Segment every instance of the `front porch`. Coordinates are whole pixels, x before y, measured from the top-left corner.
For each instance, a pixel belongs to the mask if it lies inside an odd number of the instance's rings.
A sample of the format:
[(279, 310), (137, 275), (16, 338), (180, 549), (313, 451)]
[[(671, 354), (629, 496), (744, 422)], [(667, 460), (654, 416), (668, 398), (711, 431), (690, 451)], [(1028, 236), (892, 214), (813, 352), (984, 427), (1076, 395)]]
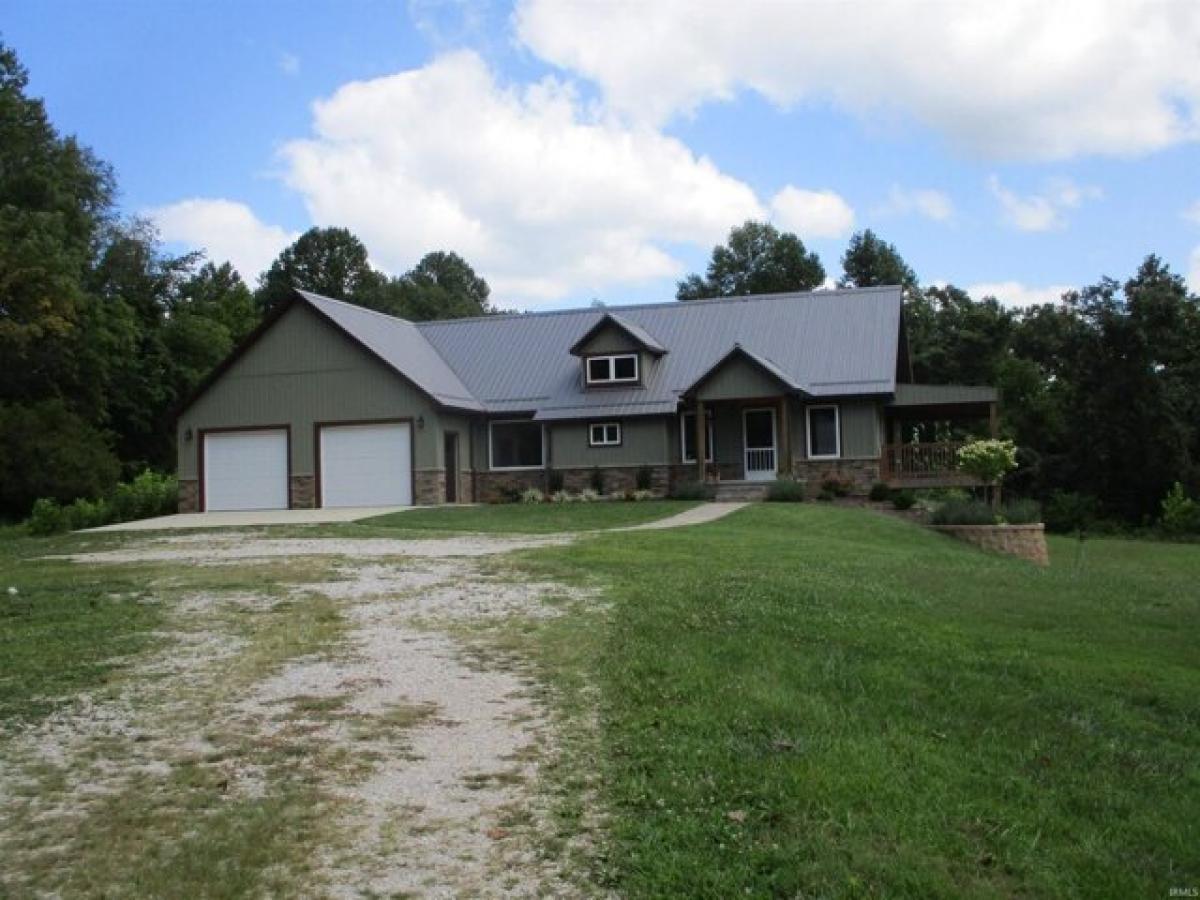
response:
[(889, 440), (881, 446), (880, 479), (895, 488), (974, 487), (981, 485), (978, 480), (958, 470), (958, 451), (973, 438), (998, 436), (998, 397), (995, 388), (974, 386), (897, 384), (894, 398), (885, 408), (885, 433)]

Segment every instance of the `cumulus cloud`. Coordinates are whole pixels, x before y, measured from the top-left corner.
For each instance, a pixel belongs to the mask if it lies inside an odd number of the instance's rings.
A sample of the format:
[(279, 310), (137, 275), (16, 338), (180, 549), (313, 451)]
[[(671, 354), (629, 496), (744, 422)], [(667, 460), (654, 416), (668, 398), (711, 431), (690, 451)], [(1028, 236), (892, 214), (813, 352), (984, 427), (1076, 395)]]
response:
[(1196, 224), (1200, 224), (1200, 199), (1198, 199), (1185, 210), (1182, 215), (1185, 219)]
[(1165, 0), (960, 0), (954, 3), (801, 0), (706, 4), (699, 15), (693, 0), (657, 0), (652, 4), (606, 0), (520, 0), (514, 15), (519, 39), (541, 58), (597, 82), (611, 106), (639, 121), (659, 122), (713, 100), (726, 100), (747, 88), (784, 107), (806, 101), (829, 102), (875, 123), (890, 116), (922, 123), (975, 154), (998, 158), (1059, 159), (1082, 154), (1139, 154), (1200, 138), (1200, 68), (1194, 64), (1200, 39), (1200, 3)]
[(222, 199), (193, 198), (144, 211), (144, 215), (154, 221), (163, 239), (178, 242), (205, 251), (209, 259), (217, 263), (230, 261), (245, 281), (252, 286), (260, 273), (267, 269), (279, 252), (297, 238), (298, 234), (263, 222), (243, 203)]
[(995, 298), (1004, 306), (1019, 307), (1058, 302), (1064, 293), (1074, 288), (1068, 285), (1029, 286), (1017, 281), (981, 283), (970, 285), (966, 289), (971, 296), (978, 299), (990, 296)]
[(279, 54), (278, 61), (279, 70), (286, 75), (293, 76), (298, 75), (300, 71), (300, 58), (294, 54), (284, 51)]
[(886, 200), (880, 208), (880, 213), (887, 215), (918, 215), (937, 222), (947, 222), (953, 218), (955, 212), (953, 202), (947, 194), (939, 190), (926, 188), (909, 188), (893, 185), (890, 189)]
[(988, 188), (1000, 204), (1004, 221), (1018, 230), (1037, 232), (1060, 229), (1066, 226), (1065, 212), (1077, 208), (1085, 201), (1099, 199), (1104, 195), (1096, 186), (1081, 186), (1068, 179), (1050, 179), (1042, 192), (1022, 195), (1006, 188), (994, 174), (988, 180)]
[(801, 238), (836, 238), (848, 234), (853, 226), (855, 217), (854, 210), (840, 195), (831, 190), (807, 190), (788, 185), (775, 195), (770, 202), (774, 221), (785, 230), (795, 232)]
[(461, 51), (441, 56), (424, 67), (372, 80), (349, 83), (314, 106), (314, 136), (286, 144), (281, 151), (286, 182), (303, 196), (313, 222), (344, 225), (361, 237), (381, 267), (400, 272), (430, 249), (452, 249), (462, 254), (485, 275), (502, 301), (543, 302), (612, 284), (681, 275), (683, 267), (663, 246), (670, 241), (708, 246), (724, 238), (731, 224), (767, 215), (752, 190), (676, 140), (651, 127), (624, 123), (581, 101), (570, 84), (551, 77), (521, 87), (500, 84), (477, 53)]

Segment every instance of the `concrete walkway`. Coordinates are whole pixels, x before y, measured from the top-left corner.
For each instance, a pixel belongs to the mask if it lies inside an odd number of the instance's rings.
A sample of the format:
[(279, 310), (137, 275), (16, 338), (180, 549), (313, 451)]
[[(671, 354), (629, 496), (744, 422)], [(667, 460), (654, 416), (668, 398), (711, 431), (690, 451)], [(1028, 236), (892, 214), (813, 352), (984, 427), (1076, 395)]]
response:
[(369, 507), (237, 511), (176, 514), (114, 524), (86, 530), (96, 532), (143, 531), (206, 528), (244, 527), (286, 524), (319, 524), (348, 522), (416, 508), (417, 507)]
[(636, 525), (618, 527), (605, 530), (614, 531), (633, 531), (667, 529), (708, 523), (722, 518), (748, 505), (746, 502), (708, 502), (697, 506), (672, 516)]

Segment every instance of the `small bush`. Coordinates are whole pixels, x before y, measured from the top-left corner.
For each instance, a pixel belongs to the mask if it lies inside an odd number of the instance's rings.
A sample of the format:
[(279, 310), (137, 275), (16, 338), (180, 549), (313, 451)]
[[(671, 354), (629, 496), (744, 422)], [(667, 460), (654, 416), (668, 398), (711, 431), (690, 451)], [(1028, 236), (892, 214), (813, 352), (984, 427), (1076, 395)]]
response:
[(547, 493), (552, 496), (563, 491), (565, 486), (564, 474), (560, 471), (556, 470), (552, 470), (548, 472), (547, 481)]
[(520, 502), (524, 504), (536, 504), (544, 502), (545, 496), (542, 491), (534, 487), (530, 487), (521, 492), (520, 498)]
[(652, 489), (653, 475), (651, 468), (644, 466), (637, 470), (635, 477), (635, 486), (637, 491), (649, 491)]
[(993, 525), (996, 521), (996, 516), (990, 505), (976, 500), (966, 501), (949, 501), (941, 505), (933, 511), (930, 521), (934, 525), (948, 526), (959, 525)]
[(653, 500), (655, 495), (651, 490), (645, 489), (638, 489), (633, 492), (632, 499), (636, 502), (640, 502)]
[(515, 503), (520, 501), (522, 497), (524, 489), (516, 483), (511, 481), (507, 481), (499, 484), (496, 489), (497, 502), (502, 503)]
[(823, 488), (817, 493), (816, 500), (823, 502), (832, 502), (835, 498), (835, 494), (830, 490)]
[(1181, 535), (1200, 534), (1200, 503), (1188, 496), (1181, 482), (1176, 481), (1162, 502), (1160, 523), (1165, 532), (1172, 535)]
[(605, 473), (598, 467), (594, 467), (591, 472), (589, 478), (590, 489), (599, 495), (605, 494)]
[(112, 506), (103, 498), (93, 501), (80, 498), (64, 509), (70, 530), (76, 530), (103, 526), (115, 521)]
[(146, 469), (130, 482), (119, 484), (113, 492), (110, 499), (113, 521), (127, 521), (167, 514), (175, 511), (177, 505), (178, 483), (174, 476), (158, 474)]
[(67, 517), (65, 512), (58, 502), (50, 499), (43, 498), (35, 501), (26, 524), (30, 533), (36, 535), (49, 535), (68, 530), (69, 526)]
[(1036, 500), (1026, 499), (1017, 499), (1006, 502), (1001, 509), (1001, 517), (1007, 524), (1030, 524), (1042, 522), (1042, 513), (1040, 504)]
[(1051, 494), (1044, 511), (1044, 520), (1047, 530), (1060, 533), (1075, 532), (1080, 533), (1094, 529), (1099, 513), (1099, 504), (1094, 497), (1074, 492), (1056, 491)]
[(580, 492), (577, 499), (581, 502), (593, 502), (599, 500), (601, 496), (600, 493), (590, 488), (587, 488)]
[(803, 484), (794, 480), (780, 479), (771, 483), (768, 487), (765, 500), (772, 502), (802, 502), (805, 498), (805, 488)]
[(712, 488), (707, 484), (693, 480), (679, 481), (671, 488), (670, 495), (673, 499), (682, 500), (709, 500), (713, 494)]
[(828, 476), (821, 481), (821, 492), (830, 494), (835, 497), (846, 497), (851, 493), (853, 486), (852, 482), (837, 476)]
[(571, 498), (565, 491), (560, 489), (550, 494), (548, 498), (549, 502), (559, 504), (570, 502)]
[(870, 488), (868, 496), (871, 501), (876, 502), (885, 502), (892, 498), (892, 490), (889, 485), (884, 482), (874, 482)]
[(903, 511), (910, 509), (916, 504), (916, 497), (913, 492), (906, 490), (900, 490), (891, 495), (891, 501), (894, 509)]

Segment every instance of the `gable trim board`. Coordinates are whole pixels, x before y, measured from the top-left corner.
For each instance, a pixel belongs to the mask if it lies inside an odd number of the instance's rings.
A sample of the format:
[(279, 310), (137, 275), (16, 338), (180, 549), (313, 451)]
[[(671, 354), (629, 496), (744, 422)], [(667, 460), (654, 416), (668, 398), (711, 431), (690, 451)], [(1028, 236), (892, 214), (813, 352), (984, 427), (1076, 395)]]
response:
[[(275, 432), (283, 432), (285, 437), (285, 456), (283, 494), (283, 504), (264, 508), (291, 508), (290, 496), (292, 453), (291, 424), (284, 424), (212, 427), (197, 430), (195, 436), (197, 459), (197, 470), (199, 511), (217, 511), (210, 505), (209, 494), (210, 487), (208, 474), (209, 462), (207, 448), (207, 438), (229, 435)], [(216, 509), (251, 509), (260, 507), (227, 506), (222, 503)]]

